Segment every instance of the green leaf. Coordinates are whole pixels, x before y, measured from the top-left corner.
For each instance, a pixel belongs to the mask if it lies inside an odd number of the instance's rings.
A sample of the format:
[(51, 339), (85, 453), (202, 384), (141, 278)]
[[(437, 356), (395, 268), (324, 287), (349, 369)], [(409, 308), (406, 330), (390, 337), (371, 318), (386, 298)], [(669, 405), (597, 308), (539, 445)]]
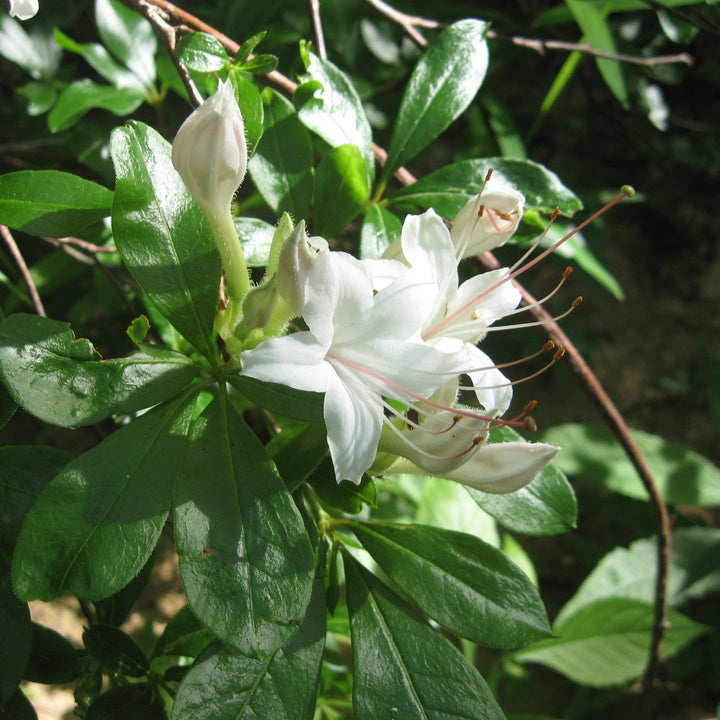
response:
[(14, 547), (27, 513), (41, 492), (55, 476), (74, 458), (70, 453), (56, 448), (30, 445), (26, 446), (8, 446), (0, 448), (0, 547), (9, 550)]
[(308, 478), (327, 455), (328, 449), (326, 428), (323, 423), (307, 423), (291, 429), (287, 428), (274, 437), (266, 447), (266, 451), (275, 464), (289, 491), (293, 492)]
[(201, 32), (194, 32), (183, 36), (177, 44), (176, 53), (186, 67), (190, 70), (207, 73), (216, 72), (223, 69), (229, 62), (229, 57), (223, 45), (214, 36)]
[(258, 218), (246, 217), (235, 217), (234, 223), (241, 241), (246, 261), (249, 267), (266, 267), (268, 260), (275, 230), (274, 226)]
[(277, 214), (287, 211), (297, 220), (309, 218), (313, 184), (312, 175), (313, 156), (310, 135), (299, 119), (291, 103), (272, 89), (266, 88), (261, 95), (264, 108), (264, 132), (248, 165), (248, 170), (257, 188), (273, 211)]
[[(617, 53), (617, 49), (606, 20), (607, 12), (598, 10), (591, 4), (583, 0), (564, 0), (567, 6), (584, 34), (584, 39), (595, 49), (609, 53)], [(621, 64), (617, 61), (596, 56), (595, 61), (600, 72), (608, 87), (616, 98), (625, 108), (629, 108), (628, 92)]]
[(528, 644), (551, 635), (547, 615), (537, 590), (529, 578), (500, 551), (471, 535), (420, 525), (399, 525), (352, 522), (349, 527), (380, 567), (425, 613), (458, 636), (491, 647), (515, 647)]
[(152, 356), (142, 351), (124, 359), (101, 360), (88, 340), (76, 340), (67, 324), (32, 315), (13, 314), (0, 323), (0, 372), (16, 402), (28, 411), (45, 421), (68, 427), (92, 424), (116, 412), (132, 412), (154, 405), (178, 394), (197, 376), (198, 369), (184, 355), (154, 348)]
[(250, 157), (254, 152), (264, 130), (264, 107), (261, 95), (251, 80), (241, 74), (235, 73), (233, 79), (236, 97), (243, 117), (248, 154)]
[(70, 642), (60, 634), (49, 628), (32, 622), (32, 646), (30, 656), (23, 677), (27, 681), (49, 684), (62, 684), (72, 682), (80, 675), (80, 666), (77, 652)]
[(503, 720), (504, 716), (483, 679), (474, 668), (441, 634), (430, 628), (418, 614), (381, 582), (345, 554), (344, 559), (354, 661), (353, 709), (356, 720), (375, 720), (381, 718), (464, 720)]
[(0, 707), (0, 720), (38, 720), (37, 713), (22, 691), (18, 688), (10, 697), (4, 705)]
[(148, 126), (133, 122), (114, 131), (111, 138), (111, 151), (117, 175), (117, 182), (112, 214), (114, 238), (126, 264), (143, 289), (162, 313), (184, 337), (209, 357), (213, 354), (213, 324), (217, 306), (221, 268), (219, 255), (207, 221), (172, 165), (170, 155), (170, 144)]
[(144, 683), (136, 683), (112, 688), (101, 695), (93, 702), (85, 716), (85, 720), (136, 720), (166, 720), (166, 716), (163, 699), (152, 685)]
[(238, 70), (251, 75), (265, 75), (271, 72), (277, 68), (279, 60), (276, 56), (269, 54), (260, 54), (251, 58), (237, 67)]
[(171, 655), (190, 657), (197, 657), (216, 637), (203, 626), (192, 613), (186, 604), (176, 614), (167, 624), (162, 634), (158, 639), (152, 654), (153, 658), (158, 656)]
[(232, 375), (227, 380), (244, 396), (252, 402), (280, 416), (302, 421), (321, 423), (324, 422), (323, 410), (324, 394), (296, 390), (283, 385), (256, 380), (252, 378), (239, 375)]
[(332, 237), (340, 232), (358, 215), (369, 199), (370, 191), (365, 163), (357, 147), (349, 144), (333, 148), (322, 158), (316, 172), (314, 191), (314, 231), (324, 237)]
[(485, 37), (487, 24), (479, 20), (465, 19), (450, 25), (439, 35), (419, 61), (410, 78), (403, 97), (391, 138), (387, 159), (383, 169), (382, 178), (386, 182), (398, 168), (421, 151), (451, 124), (467, 107), (475, 96), (484, 79), (488, 65), (488, 53)]
[(107, 598), (93, 602), (98, 622), (118, 626), (125, 621), (140, 595), (147, 586), (152, 575), (155, 564), (155, 552), (147, 561), (137, 576), (127, 585), (119, 591)]
[(37, 116), (45, 113), (54, 105), (59, 93), (58, 83), (51, 81), (31, 81), (22, 86), (17, 88), (17, 93), (26, 99), (27, 103), (26, 111), (29, 116)]
[[(653, 622), (653, 605), (625, 598), (610, 598), (600, 600), (584, 607), (554, 626), (553, 631), (559, 638), (544, 641), (514, 654), (514, 658), (522, 662), (537, 662), (553, 668), (578, 684), (599, 687), (621, 684), (639, 678), (646, 666)], [(706, 632), (707, 628), (670, 609), (668, 616), (669, 626), (665, 634), (661, 656), (665, 660)]]
[(17, 404), (13, 401), (4, 384), (0, 383), (0, 429), (2, 429), (12, 417), (17, 409)]
[(247, 60), (249, 55), (251, 54), (264, 38), (267, 34), (267, 31), (260, 31), (249, 38), (242, 43), (235, 56), (234, 61), (236, 63), (243, 63)]
[(361, 231), (360, 250), (360, 258), (365, 259), (376, 259), (381, 257), (386, 248), (396, 239), (400, 237), (402, 224), (398, 217), (383, 207), (372, 203), (365, 214)]
[(57, 57), (52, 53), (45, 53), (41, 43), (36, 35), (32, 37), (27, 33), (20, 22), (4, 13), (0, 17), (0, 55), (15, 63), (36, 79), (49, 79), (54, 75), (57, 69)]
[[(212, 645), (199, 657), (179, 688), (173, 712), (173, 720), (253, 720), (257, 718), (271, 718), (275, 720), (313, 720), (326, 630), (326, 613), (323, 582), (321, 576), (315, 579), (312, 596), (304, 618), (299, 628), (286, 645), (261, 658), (248, 657), (219, 642)], [(322, 564), (319, 573), (324, 571)]]
[[(579, 609), (600, 599), (621, 597), (639, 600), (651, 604), (654, 599), (657, 550), (657, 543), (655, 537), (636, 541), (627, 549), (619, 547), (607, 554), (584, 581), (574, 596), (567, 602), (558, 615), (557, 622), (561, 622), (566, 618), (576, 613)], [(667, 593), (668, 602), (672, 606), (678, 606), (686, 602), (720, 590), (720, 569), (717, 561), (720, 554), (720, 529), (695, 527), (675, 530), (671, 538), (671, 554)]]
[(371, 477), (365, 473), (358, 485), (346, 480), (337, 483), (333, 462), (326, 456), (313, 473), (309, 481), (313, 488), (321, 499), (331, 506), (349, 514), (357, 514), (362, 511), (364, 504), (375, 508), (377, 497), (376, 489)]
[(30, 655), (31, 645), (31, 623), (29, 609), (26, 603), (20, 602), (13, 592), (8, 570), (4, 560), (0, 555), (0, 635), (3, 639), (3, 650), (0, 654), (0, 708), (12, 696), (24, 673)]
[(495, 157), (482, 159), (464, 160), (444, 167), (397, 191), (391, 198), (392, 202), (408, 203), (421, 208), (433, 208), (442, 216), (452, 219), (469, 200), (480, 192), (488, 171), (492, 169), (494, 178), (505, 181), (517, 187), (526, 197), (526, 208), (552, 212), (557, 206), (564, 215), (570, 215), (583, 208), (581, 200), (565, 186), (556, 175), (541, 164), (528, 160)]
[[(632, 498), (646, 500), (648, 496), (634, 468), (610, 430), (602, 426), (571, 423), (555, 427), (542, 433), (542, 440), (563, 447), (555, 462), (568, 475), (580, 477), (600, 483), (609, 489)], [(632, 435), (648, 463), (660, 492), (669, 504), (712, 506), (720, 504), (720, 470), (706, 458), (655, 435), (638, 430), (631, 430)]]
[(99, 445), (68, 465), (44, 490), (30, 511), (20, 534), (13, 559), (13, 582), (20, 598), (51, 600), (67, 590), (89, 600), (107, 597), (126, 585), (140, 571), (152, 552), (167, 517), (177, 478), (183, 466), (187, 432), (194, 408), (194, 398), (185, 396), (156, 408), (113, 433)]
[(104, 109), (118, 116), (128, 115), (136, 110), (142, 103), (144, 99), (144, 93), (136, 88), (100, 85), (88, 79), (82, 79), (72, 83), (63, 90), (48, 117), (48, 126), (51, 132), (55, 133), (68, 129), (89, 111), (96, 108)]
[(137, 75), (146, 87), (151, 88), (156, 76), (155, 55), (157, 44), (155, 33), (149, 21), (135, 10), (122, 4), (119, 0), (95, 0), (95, 15), (99, 33), (104, 44), (117, 59)]
[[(321, 85), (313, 94), (298, 106), (298, 114), (302, 123), (332, 147), (352, 144), (358, 148), (364, 161), (369, 180), (374, 177), (375, 159), (372, 143), (372, 131), (361, 100), (349, 77), (330, 61), (322, 59), (311, 53), (310, 62), (307, 68), (307, 77)], [(300, 95), (296, 95), (296, 102), (302, 94), (302, 89)]]
[(142, 677), (146, 675), (150, 667), (149, 661), (139, 646), (125, 633), (115, 626), (99, 623), (95, 623), (83, 631), (83, 641), (89, 654), (103, 666), (109, 674), (119, 674), (131, 677)]
[(150, 328), (150, 323), (147, 317), (144, 314), (134, 319), (126, 331), (127, 336), (129, 337), (134, 344), (138, 345), (144, 341)]
[[(648, 10), (647, 0), (584, 0), (584, 4), (590, 6), (598, 12), (605, 11), (609, 14), (617, 12), (627, 12), (639, 10)], [(540, 13), (532, 24), (536, 26), (543, 26), (573, 22), (573, 17), (568, 7), (564, 5), (558, 5)], [(704, 0), (662, 0), (662, 5), (667, 8), (701, 4)]]
[(28, 233), (53, 237), (63, 237), (76, 234), (88, 226), (109, 216), (113, 195), (111, 191), (95, 183), (64, 172), (49, 170), (45, 171), (20, 171), (0, 176), (0, 223)]
[(303, 522), (295, 505), (259, 441), (223, 394), (208, 406), (194, 424), (175, 502), (175, 534), (182, 576), (189, 605), (196, 616), (221, 639), (248, 655), (263, 655), (281, 647), (297, 629), (309, 602), (313, 576), (313, 557)]

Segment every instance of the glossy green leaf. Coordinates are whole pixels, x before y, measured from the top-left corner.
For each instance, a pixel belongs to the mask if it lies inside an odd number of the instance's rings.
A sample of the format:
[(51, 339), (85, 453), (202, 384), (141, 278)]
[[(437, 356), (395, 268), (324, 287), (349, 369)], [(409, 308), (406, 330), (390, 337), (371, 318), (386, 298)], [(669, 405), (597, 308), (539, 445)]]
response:
[(144, 683), (136, 683), (112, 688), (102, 694), (93, 702), (85, 716), (85, 720), (148, 720), (166, 720), (165, 706), (162, 698), (152, 685)]
[(150, 22), (134, 9), (128, 7), (118, 0), (95, 0), (95, 16), (99, 33), (104, 44), (117, 59), (137, 75), (146, 87), (151, 87), (156, 75), (155, 54), (157, 47), (157, 38)]
[(307, 607), (313, 579), (313, 558), (308, 538), (299, 512), (259, 441), (225, 396), (221, 395), (206, 408), (194, 424), (175, 503), (175, 535), (182, 576), (189, 605), (195, 615), (220, 638), (247, 655), (256, 656), (266, 654), (282, 646), (297, 629)]
[(348, 556), (344, 555), (354, 661), (353, 706), (355, 720), (376, 720), (381, 717), (409, 720), (505, 720), (486, 683), (474, 668), (443, 635), (430, 628), (418, 614), (387, 587)]
[[(563, 607), (557, 618), (557, 623), (576, 613), (579, 609), (600, 599), (619, 597), (639, 600), (650, 604), (654, 601), (657, 549), (657, 543), (655, 537), (636, 541), (628, 548), (617, 547), (606, 555), (582, 584), (576, 593)], [(691, 599), (699, 598), (720, 590), (720, 568), (717, 561), (720, 556), (720, 530), (714, 528), (694, 527), (674, 530), (671, 537), (671, 552), (667, 594), (669, 604), (676, 607)]]
[(32, 623), (32, 646), (30, 656), (23, 676), (25, 680), (47, 684), (62, 684), (71, 682), (79, 676), (80, 672), (78, 653), (70, 642), (56, 631), (36, 623)]
[(481, 644), (494, 647), (515, 647), (525, 645), (551, 635), (546, 612), (536, 588), (527, 576), (500, 551), (471, 535), (420, 525), (400, 525), (352, 522), (349, 527), (380, 567), (425, 613), (455, 634)]
[(26, 113), (31, 116), (36, 116), (44, 114), (54, 105), (59, 93), (58, 83), (51, 81), (31, 81), (17, 88), (17, 92), (20, 96), (24, 97), (27, 102)]
[(275, 227), (269, 223), (258, 218), (246, 217), (236, 217), (234, 221), (240, 240), (241, 240), (246, 261), (249, 267), (266, 267), (268, 261)]
[(198, 658), (179, 689), (172, 715), (173, 720), (254, 720), (258, 718), (271, 718), (275, 720), (312, 720), (314, 715), (326, 629), (326, 611), (322, 576), (315, 580), (312, 596), (304, 618), (299, 628), (286, 645), (260, 658), (248, 657), (219, 642), (212, 645)]
[(56, 448), (32, 445), (25, 446), (8, 446), (0, 448), (0, 547), (9, 550), (14, 547), (27, 513), (39, 495), (53, 478), (74, 458), (70, 453)]
[(237, 390), (252, 402), (275, 414), (296, 420), (319, 423), (324, 422), (323, 410), (324, 394), (301, 391), (279, 384), (263, 382), (252, 378), (239, 375), (234, 375), (228, 378)]
[(328, 454), (327, 433), (324, 423), (307, 423), (291, 429), (284, 429), (274, 437), (266, 447), (268, 454), (275, 464), (289, 491), (294, 492), (313, 472)]
[(78, 233), (89, 225), (109, 216), (113, 195), (111, 191), (95, 183), (64, 172), (48, 170), (44, 171), (20, 171), (0, 176), (0, 223), (15, 229), (34, 234), (55, 237), (63, 237)]
[(237, 100), (243, 117), (247, 148), (249, 156), (253, 154), (264, 131), (264, 107), (261, 95), (253, 82), (242, 74), (235, 74), (233, 81)]
[(96, 447), (69, 464), (43, 491), (29, 513), (19, 536), (13, 560), (13, 580), (16, 591), (21, 598), (51, 600), (67, 590), (89, 600), (107, 597), (126, 585), (142, 568), (152, 552), (167, 517), (175, 485), (183, 464), (187, 431), (194, 408), (194, 398), (185, 396), (156, 408), (117, 430)]
[(19, 600), (13, 592), (8, 568), (0, 555), (0, 635), (3, 639), (3, 650), (0, 654), (0, 708), (12, 696), (24, 673), (30, 655), (31, 645), (31, 623), (29, 610), (27, 604)]
[[(543, 641), (532, 647), (516, 652), (513, 657), (522, 662), (537, 662), (551, 667), (578, 684), (599, 687), (621, 684), (639, 678), (646, 666), (653, 622), (653, 605), (621, 597), (599, 600), (582, 608), (553, 627), (556, 639)], [(707, 628), (672, 610), (668, 614), (669, 625), (665, 635), (661, 655), (663, 659), (670, 657), (705, 632)]]
[(402, 226), (400, 219), (385, 208), (373, 203), (368, 209), (364, 216), (361, 232), (360, 249), (360, 258), (365, 259), (375, 259), (381, 257), (386, 248), (396, 239), (400, 237)]
[(119, 626), (126, 621), (130, 612), (133, 608), (139, 597), (148, 585), (155, 566), (155, 552), (147, 561), (136, 577), (126, 586), (109, 597), (101, 600), (97, 600), (93, 602), (98, 622), (115, 626)]
[(325, 457), (313, 473), (309, 481), (315, 491), (322, 500), (329, 505), (351, 515), (360, 513), (365, 505), (372, 507), (376, 505), (377, 495), (374, 483), (369, 475), (364, 474), (359, 484), (344, 480), (338, 483), (336, 477), (333, 463), (329, 457)]
[(275, 55), (267, 54), (258, 54), (238, 66), (239, 71), (252, 75), (265, 75), (276, 69), (278, 65), (278, 59)]
[(229, 56), (223, 45), (214, 36), (201, 32), (195, 32), (185, 35), (178, 41), (176, 51), (183, 64), (190, 70), (209, 73), (221, 70), (229, 63)]
[(18, 688), (0, 709), (0, 720), (38, 720), (37, 714), (32, 705), (22, 691)]
[(417, 64), (410, 78), (401, 103), (388, 150), (388, 154), (382, 176), (385, 181), (403, 164), (414, 157), (439, 135), (464, 111), (475, 96), (484, 79), (488, 65), (488, 53), (485, 37), (487, 25), (480, 20), (466, 19), (449, 26), (438, 36)]
[(142, 677), (147, 674), (150, 666), (147, 658), (136, 642), (120, 629), (111, 625), (96, 623), (83, 630), (83, 641), (89, 654), (103, 666), (108, 673), (125, 675), (131, 677)]
[(8, 392), (4, 384), (0, 381), (0, 429), (2, 429), (13, 416), (18, 407)]
[(399, 190), (391, 198), (393, 202), (409, 203), (420, 208), (433, 208), (442, 216), (452, 219), (469, 200), (480, 192), (488, 171), (492, 169), (494, 179), (504, 180), (517, 187), (525, 196), (527, 208), (551, 213), (557, 206), (564, 215), (571, 215), (582, 208), (581, 200), (566, 187), (554, 173), (538, 163), (529, 160), (495, 157), (481, 159), (464, 160), (444, 167)]
[(214, 635), (201, 624), (185, 604), (168, 623), (156, 643), (152, 656), (173, 655), (188, 657), (196, 657), (215, 639)]
[(209, 356), (213, 353), (213, 323), (217, 306), (221, 268), (219, 255), (207, 221), (171, 164), (169, 143), (148, 126), (133, 122), (114, 131), (111, 138), (111, 151), (117, 176), (117, 182), (112, 214), (114, 238), (126, 264), (144, 290), (161, 312), (186, 339)]
[[(541, 434), (544, 441), (559, 445), (562, 449), (555, 463), (567, 474), (600, 483), (609, 489), (627, 496), (639, 499), (647, 499), (647, 494), (632, 465), (611, 431), (603, 426), (571, 423), (557, 426)], [(658, 488), (666, 502), (671, 504), (713, 506), (720, 504), (720, 469), (703, 456), (683, 448), (658, 436), (638, 430), (631, 430), (632, 435), (648, 463), (653, 474)]]
[[(598, 11), (605, 11), (609, 13), (626, 12), (637, 10), (648, 10), (647, 0), (584, 0), (586, 4)], [(533, 24), (537, 26), (542, 26), (573, 22), (573, 17), (567, 5), (558, 5), (540, 13)], [(703, 3), (703, 0), (662, 0), (662, 6), (667, 7), (678, 7)]]
[(35, 79), (50, 80), (57, 73), (61, 52), (54, 41), (52, 33), (43, 28), (34, 25), (31, 35), (27, 33), (21, 22), (3, 13), (0, 17), (0, 54), (23, 69)]
[(98, 84), (88, 79), (82, 79), (72, 83), (63, 90), (48, 117), (48, 126), (51, 132), (60, 132), (71, 127), (90, 110), (97, 108), (106, 110), (118, 116), (128, 115), (135, 111), (142, 103), (144, 99), (144, 92), (136, 88), (128, 87), (116, 87)]
[(197, 375), (198, 369), (185, 356), (165, 350), (148, 347), (148, 353), (140, 352), (123, 359), (101, 360), (88, 340), (76, 340), (67, 324), (32, 315), (14, 314), (0, 322), (0, 372), (14, 400), (29, 412), (46, 421), (68, 427), (92, 424), (116, 412), (132, 412), (157, 404), (181, 392)]
[(321, 84), (318, 89), (298, 107), (298, 115), (303, 124), (333, 147), (351, 144), (358, 148), (365, 163), (366, 171), (370, 180), (374, 177), (375, 159), (372, 143), (372, 131), (361, 100), (349, 77), (330, 61), (322, 59), (311, 53), (310, 62), (307, 68), (307, 78)]
[(331, 149), (322, 159), (316, 171), (314, 190), (313, 232), (325, 237), (333, 237), (343, 229), (358, 215), (369, 199), (370, 190), (365, 163), (358, 148), (353, 145), (342, 145)]
[(300, 121), (291, 103), (272, 89), (265, 89), (262, 94), (264, 113), (264, 132), (248, 165), (248, 170), (255, 185), (273, 211), (277, 214), (287, 211), (297, 220), (308, 218), (311, 204), (313, 183), (312, 171), (313, 159), (311, 139), (308, 131)]

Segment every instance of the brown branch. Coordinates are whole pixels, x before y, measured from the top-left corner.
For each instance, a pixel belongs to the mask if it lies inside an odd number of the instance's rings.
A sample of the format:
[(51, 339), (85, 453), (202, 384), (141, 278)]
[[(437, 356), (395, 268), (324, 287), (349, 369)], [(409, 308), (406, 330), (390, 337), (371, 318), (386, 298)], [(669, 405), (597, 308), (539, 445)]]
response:
[(33, 279), (25, 261), (9, 229), (5, 225), (0, 225), (0, 232), (19, 270), (29, 292), (31, 301), (36, 313), (42, 317), (47, 317), (46, 313)]
[(416, 16), (412, 16), (397, 10), (381, 0), (361, 0), (367, 5), (371, 7), (399, 27), (421, 48), (427, 48), (428, 42), (424, 37), (416, 28), (421, 27), (431, 29), (438, 29), (444, 27), (441, 23)]
[(318, 56), (323, 60), (327, 60), (327, 53), (324, 38), (320, 13), (319, 0), (308, 0), (308, 4), (312, 29)]
[(45, 238), (41, 238), (48, 241), (55, 240), (61, 245), (70, 245), (75, 246), (86, 252), (91, 254), (106, 253), (118, 253), (117, 248), (113, 246), (100, 246), (78, 238), (72, 237), (64, 237), (55, 239)]

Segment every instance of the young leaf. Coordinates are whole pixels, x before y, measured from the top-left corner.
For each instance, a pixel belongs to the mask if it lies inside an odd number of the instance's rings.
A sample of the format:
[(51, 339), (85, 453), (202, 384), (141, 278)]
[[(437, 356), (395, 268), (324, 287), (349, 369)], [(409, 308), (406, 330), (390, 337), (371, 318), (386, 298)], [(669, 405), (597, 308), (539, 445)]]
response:
[(113, 433), (99, 445), (68, 465), (43, 491), (29, 513), (19, 536), (13, 559), (13, 583), (20, 598), (51, 600), (67, 590), (87, 599), (97, 599), (109, 596), (123, 587), (140, 571), (152, 552), (167, 517), (176, 481), (183, 465), (187, 431), (195, 405), (195, 397), (186, 395), (174, 401), (161, 405)]
[(500, 647), (518, 647), (551, 635), (545, 610), (536, 588), (520, 569), (507, 559), (503, 553), (473, 536), (422, 525), (398, 525), (352, 522), (349, 526), (364, 547), (388, 576), (412, 598), (424, 612), (456, 635), (487, 646)]
[(401, 235), (402, 224), (399, 218), (385, 208), (372, 203), (365, 214), (361, 231), (360, 254), (361, 259), (376, 259), (380, 257), (388, 246)]
[(114, 131), (111, 138), (111, 152), (117, 176), (117, 182), (112, 216), (115, 241), (126, 264), (144, 290), (162, 313), (185, 338), (207, 355), (213, 355), (213, 323), (217, 306), (221, 267), (219, 255), (207, 221), (172, 165), (170, 157), (170, 144), (145, 124), (132, 122)]
[(486, 24), (480, 20), (466, 19), (453, 24), (442, 32), (419, 61), (410, 78), (398, 113), (382, 175), (383, 180), (387, 181), (398, 168), (408, 160), (414, 157), (440, 134), (464, 111), (475, 96), (484, 79), (488, 65), (488, 52), (485, 38)]
[(322, 576), (315, 580), (312, 596), (304, 618), (299, 628), (286, 645), (260, 658), (248, 657), (219, 642), (214, 643), (197, 660), (179, 688), (173, 713), (173, 720), (252, 720), (256, 718), (271, 718), (275, 720), (312, 720), (315, 709), (321, 662), (325, 642), (326, 612)]
[(269, 87), (262, 92), (264, 112), (264, 132), (248, 165), (248, 169), (253, 181), (265, 200), (277, 215), (287, 210), (296, 220), (308, 218), (311, 204), (313, 182), (312, 177), (312, 146), (309, 133), (299, 120), (291, 103)]
[(188, 603), (195, 615), (220, 638), (247, 655), (256, 656), (266, 654), (284, 645), (297, 628), (306, 611), (313, 579), (313, 556), (301, 517), (292, 499), (257, 438), (223, 394), (214, 400), (194, 423), (175, 502), (175, 536)]
[(349, 144), (333, 148), (323, 157), (316, 171), (314, 190), (314, 232), (324, 237), (332, 237), (338, 233), (356, 217), (369, 199), (370, 190), (365, 163), (358, 148)]
[[(624, 683), (639, 677), (646, 666), (653, 622), (653, 604), (622, 598), (609, 598), (587, 605), (554, 626), (553, 631), (558, 637), (517, 652), (513, 657), (522, 662), (537, 662), (551, 667), (579, 684), (600, 687)], [(668, 613), (668, 627), (664, 639), (661, 657), (668, 658), (707, 631), (707, 627), (698, 624), (673, 610)]]
[(198, 368), (182, 355), (168, 351), (153, 351), (152, 355), (140, 352), (123, 359), (101, 360), (88, 340), (76, 340), (67, 324), (32, 315), (14, 314), (0, 322), (0, 373), (15, 401), (29, 412), (46, 421), (67, 427), (73, 427), (95, 423), (115, 412), (133, 412), (159, 403), (179, 393), (197, 376)]
[(430, 628), (420, 616), (386, 586), (345, 553), (344, 560), (354, 659), (353, 707), (355, 720), (376, 720), (380, 718), (401, 718), (405, 720), (425, 720), (442, 717), (446, 720), (504, 720), (504, 716), (483, 679), (474, 668), (441, 634)]
[(109, 216), (113, 195), (111, 191), (95, 183), (64, 172), (49, 170), (45, 171), (20, 171), (0, 176), (0, 223), (28, 233), (53, 237), (64, 237), (78, 233), (89, 225)]
[(179, 57), (187, 68), (197, 72), (212, 73), (223, 69), (229, 62), (229, 57), (223, 45), (214, 36), (200, 32), (193, 32), (182, 37), (177, 44), (176, 51)]

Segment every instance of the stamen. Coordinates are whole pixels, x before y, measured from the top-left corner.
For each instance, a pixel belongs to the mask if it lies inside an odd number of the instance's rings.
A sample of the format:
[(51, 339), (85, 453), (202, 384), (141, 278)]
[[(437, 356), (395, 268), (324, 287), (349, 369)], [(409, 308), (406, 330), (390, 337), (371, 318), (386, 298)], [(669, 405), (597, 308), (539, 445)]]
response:
[[(381, 401), (386, 410), (400, 419), (406, 424), (417, 430), (429, 435), (441, 435), (453, 429), (460, 419), (460, 416), (455, 416), (449, 426), (443, 430), (433, 431), (426, 428), (408, 417), (383, 400)], [(411, 405), (410, 407), (418, 412), (422, 412), (429, 416), (434, 414), (424, 411), (423, 411)]]
[(463, 390), (472, 391), (478, 389), (489, 390), (521, 384), (536, 378), (548, 370), (562, 358), (565, 353), (564, 347), (560, 346), (549, 363), (548, 363), (540, 369), (525, 377), (513, 381), (509, 381), (493, 385), (482, 385), (480, 389), (473, 386), (468, 386), (460, 385), (458, 389)]
[(567, 279), (573, 273), (573, 267), (568, 266), (563, 273), (560, 281), (546, 296), (532, 303), (527, 304), (505, 314), (503, 317), (506, 317), (524, 312), (536, 307), (541, 306), (555, 295), (562, 287)]
[(515, 324), (509, 325), (493, 326), (486, 329), (486, 332), (491, 332), (512, 329), (516, 329), (540, 326), (545, 325), (548, 321), (556, 322), (563, 319), (569, 315), (583, 300), (583, 296), (578, 296), (571, 304), (570, 308), (559, 315), (554, 317), (547, 321), (546, 320)]
[(547, 226), (543, 231), (533, 242), (530, 248), (511, 266), (510, 271), (511, 273), (517, 268), (534, 252), (544, 239), (552, 226), (557, 219), (560, 212), (557, 206), (551, 215), (550, 220)]

